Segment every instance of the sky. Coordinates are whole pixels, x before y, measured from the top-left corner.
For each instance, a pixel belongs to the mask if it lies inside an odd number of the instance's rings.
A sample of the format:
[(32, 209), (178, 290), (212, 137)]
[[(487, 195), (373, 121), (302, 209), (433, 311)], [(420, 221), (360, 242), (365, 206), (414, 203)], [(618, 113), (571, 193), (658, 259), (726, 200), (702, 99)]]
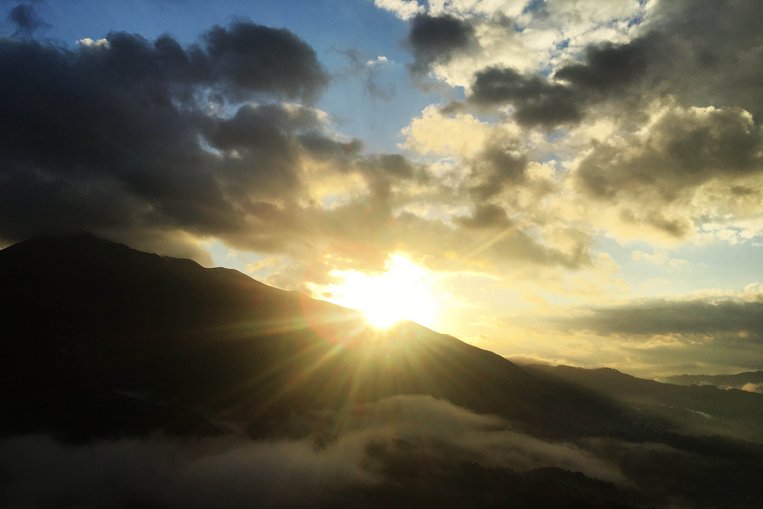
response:
[(361, 306), (360, 300), (416, 311), (409, 318), (515, 360), (612, 367), (651, 378), (680, 373), (721, 373), (763, 369), (763, 132), (760, 125), (763, 112), (763, 3), (744, 0), (695, 1), (681, 0), (449, 0), (219, 1), (165, 0), (0, 2), (0, 244), (7, 245), (36, 235), (87, 231), (143, 249), (233, 268), (269, 284), (350, 306)]

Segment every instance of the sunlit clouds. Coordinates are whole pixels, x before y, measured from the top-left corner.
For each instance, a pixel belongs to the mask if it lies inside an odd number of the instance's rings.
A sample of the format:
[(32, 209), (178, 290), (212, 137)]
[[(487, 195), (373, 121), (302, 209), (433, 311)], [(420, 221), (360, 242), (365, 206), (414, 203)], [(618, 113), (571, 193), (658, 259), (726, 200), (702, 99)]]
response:
[[(589, 311), (654, 297), (677, 301), (696, 291), (736, 291), (763, 279), (759, 253), (763, 242), (763, 105), (760, 3), (738, 0), (712, 2), (670, 1), (381, 0), (349, 4), (338, 19), (333, 11), (306, 21), (274, 4), (235, 5), (236, 21), (213, 14), (190, 16), (174, 11), (189, 28), (179, 34), (124, 18), (125, 27), (105, 27), (93, 20), (73, 34), (60, 32), (67, 22), (44, 1), (19, 8), (0, 39), (0, 75), (9, 77), (0, 96), (0, 130), (13, 134), (0, 139), (0, 245), (45, 233), (89, 232), (140, 248), (235, 268), (267, 283), (362, 310), (379, 327), (407, 318), (506, 354), (571, 359), (582, 366), (606, 363), (636, 340), (651, 345), (654, 338), (589, 336), (578, 349), (552, 324), (566, 305)], [(658, 359), (636, 350), (625, 363), (661, 370)]]

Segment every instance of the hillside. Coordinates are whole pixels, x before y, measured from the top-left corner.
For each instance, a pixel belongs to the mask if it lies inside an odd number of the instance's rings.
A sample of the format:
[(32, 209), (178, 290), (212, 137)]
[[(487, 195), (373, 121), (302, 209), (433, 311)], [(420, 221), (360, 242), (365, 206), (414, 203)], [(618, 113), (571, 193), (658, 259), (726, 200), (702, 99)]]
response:
[[(357, 312), (269, 287), (233, 270), (204, 268), (191, 261), (146, 254), (90, 236), (39, 238), (0, 251), (1, 318), (6, 327), (2, 376), (16, 391), (17, 419), (5, 425), (41, 427), (43, 431), (82, 432), (82, 418), (98, 433), (114, 434), (113, 422), (96, 423), (111, 413), (92, 415), (91, 397), (121, 409), (124, 431), (146, 431), (152, 426), (147, 412), (182, 409), (181, 429), (209, 425), (242, 427), (257, 435), (281, 432), (280, 416), (359, 405), (397, 394), (427, 394), (478, 411), (502, 415), (523, 429), (550, 436), (610, 433), (634, 425), (616, 403), (525, 370), (498, 356), (412, 323), (403, 323), (384, 333), (369, 328)], [(48, 407), (47, 399), (57, 404), (66, 399), (67, 421), (56, 413), (40, 420), (35, 408)], [(169, 424), (158, 419), (156, 427), (165, 430)], [(27, 405), (32, 398), (42, 398), (34, 405)]]
[(700, 435), (722, 435), (735, 438), (743, 438), (763, 443), (763, 395), (737, 390), (725, 390), (710, 385), (696, 386), (685, 386), (637, 378), (612, 369), (587, 369), (564, 366), (531, 365), (528, 369), (556, 377), (561, 380), (631, 405), (644, 413), (661, 416), (679, 431)]
[[(0, 430), (0, 500), (1, 506), (26, 507), (44, 499), (46, 507), (99, 506), (208, 507), (230, 493), (228, 507), (271, 505), (302, 507), (465, 507), (709, 507), (761, 507), (763, 448), (759, 442), (763, 396), (711, 387), (683, 387), (637, 379), (615, 371), (517, 365), (493, 353), (407, 321), (383, 332), (370, 328), (358, 312), (273, 288), (230, 269), (206, 269), (191, 261), (144, 253), (88, 235), (34, 239), (0, 250), (0, 318), (3, 324), (0, 364), (4, 415)], [(168, 491), (161, 501), (153, 494), (158, 482)], [(96, 485), (118, 486), (120, 490), (94, 491)]]

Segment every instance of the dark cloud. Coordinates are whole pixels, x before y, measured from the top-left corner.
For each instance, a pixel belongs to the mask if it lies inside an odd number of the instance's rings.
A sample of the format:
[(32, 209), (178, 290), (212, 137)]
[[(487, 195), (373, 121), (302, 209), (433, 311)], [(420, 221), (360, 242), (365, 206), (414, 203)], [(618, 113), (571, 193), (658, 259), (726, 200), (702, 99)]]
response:
[(459, 101), (452, 101), (439, 108), (440, 114), (444, 116), (448, 116), (460, 113), (466, 111), (466, 106), (463, 102)]
[(357, 164), (361, 173), (365, 178), (372, 197), (381, 205), (387, 205), (392, 197), (392, 187), (394, 183), (413, 179), (417, 175), (424, 179), (424, 173), (419, 171), (403, 156), (396, 154), (379, 154), (366, 157)]
[(763, 72), (763, 35), (752, 20), (763, 17), (763, 4), (741, 0), (725, 0), (700, 4), (689, 1), (666, 2), (658, 5), (650, 14), (643, 34), (624, 44), (605, 43), (587, 48), (582, 62), (566, 65), (556, 70), (551, 79), (540, 76), (525, 76), (512, 69), (492, 68), (481, 70), (474, 78), (472, 101), (483, 106), (507, 103), (514, 105), (516, 119), (522, 124), (550, 127), (562, 124), (579, 122), (591, 107), (603, 103), (609, 105), (614, 113), (630, 116), (634, 110), (655, 99), (673, 97), (683, 106), (698, 106), (740, 107), (752, 113), (758, 123), (763, 112), (763, 89), (759, 78)]
[(588, 48), (584, 63), (565, 66), (555, 72), (552, 79), (538, 75), (524, 75), (511, 68), (495, 67), (484, 69), (475, 74), (469, 102), (484, 108), (502, 104), (511, 104), (515, 109), (513, 116), (519, 124), (530, 127), (537, 126), (551, 128), (565, 124), (577, 124), (584, 118), (587, 108), (610, 98), (622, 99), (638, 83), (644, 81), (650, 55), (659, 45), (655, 43), (656, 35), (624, 45), (607, 44)]
[[(739, 180), (763, 172), (763, 135), (747, 112), (734, 108), (687, 108), (673, 107), (656, 112), (648, 126), (640, 133), (629, 138), (597, 143), (579, 163), (575, 177), (582, 189), (590, 195), (601, 199), (616, 200), (630, 195), (657, 205), (672, 202), (711, 180), (727, 181), (737, 190)], [(652, 215), (652, 223), (662, 223), (656, 210)]]
[(275, 29), (245, 22), (237, 22), (228, 27), (215, 26), (205, 35), (206, 49), (212, 63), (215, 81), (227, 83), (247, 97), (249, 90), (277, 90), (289, 97), (311, 97), (327, 83), (327, 78), (312, 48), (287, 29)]
[(436, 17), (425, 15), (417, 15), (411, 22), (411, 26), (407, 41), (413, 52), (415, 60), (411, 67), (413, 71), (419, 73), (427, 72), (431, 64), (448, 60), (454, 52), (465, 49), (476, 42), (473, 27), (467, 22), (448, 15)]
[(503, 229), (511, 227), (512, 224), (503, 208), (494, 204), (484, 204), (476, 206), (472, 216), (465, 216), (457, 218), (457, 223), (466, 228), (472, 229), (491, 228), (498, 228)]
[(551, 127), (564, 123), (576, 123), (582, 119), (583, 114), (578, 105), (573, 91), (568, 87), (550, 82), (544, 78), (536, 76), (527, 77), (510, 68), (488, 68), (476, 74), (472, 89), (471, 101), (482, 106), (504, 103), (511, 103), (515, 108), (514, 118), (522, 125), (531, 126), (537, 125)]
[[(196, 45), (184, 47), (168, 35), (151, 42), (137, 35), (113, 32), (103, 41), (86, 41), (71, 50), (33, 41), (0, 40), (0, 74), (14, 78), (0, 81), (0, 107), (5, 113), (0, 120), (0, 153), (5, 163), (0, 170), (0, 237), (14, 241), (42, 233), (90, 231), (139, 246), (180, 254), (191, 253), (206, 262), (193, 238), (213, 236), (239, 249), (278, 252), (302, 261), (322, 256), (321, 246), (345, 243), (371, 246), (356, 251), (372, 259), (381, 258), (400, 233), (392, 211), (405, 196), (398, 196), (401, 185), (426, 182), (424, 169), (395, 154), (363, 154), (361, 141), (340, 139), (331, 132), (324, 113), (300, 104), (275, 102), (282, 98), (309, 99), (325, 81), (316, 74), (320, 68), (311, 50), (287, 32), (239, 22), (228, 28), (215, 27)], [(337, 191), (327, 188), (328, 199), (343, 194), (339, 203), (316, 201), (312, 179), (328, 177), (354, 186), (348, 201), (344, 187)], [(267, 53), (272, 45), (280, 63), (273, 68), (260, 53)], [(257, 102), (238, 102), (249, 97)]]
[[(238, 21), (228, 28), (215, 27), (192, 46), (183, 46), (167, 34), (151, 41), (134, 34), (115, 32), (100, 41), (84, 40), (70, 49), (31, 40), (0, 39), (0, 75), (10, 79), (0, 80), (0, 153), (0, 238), (8, 242), (46, 233), (90, 232), (134, 245), (177, 255), (191, 254), (206, 263), (197, 239), (216, 237), (234, 248), (284, 254), (301, 263), (334, 251), (362, 266), (382, 264), (387, 252), (394, 248), (428, 255), (434, 245), (465, 255), (484, 240), (474, 228), (404, 212), (412, 202), (422, 203), (421, 188), (435, 188), (427, 169), (395, 154), (363, 154), (361, 141), (342, 139), (331, 131), (325, 114), (306, 105), (280, 102), (285, 99), (309, 101), (326, 81), (313, 52), (289, 32)], [(525, 179), (526, 158), (511, 146), (492, 145), (471, 163), (471, 179), (461, 190), (480, 202)], [(572, 266), (587, 262), (587, 249), (563, 252), (517, 230), (484, 248), (480, 255), (502, 264), (519, 262)], [(263, 54), (272, 51), (280, 63), (272, 65)]]
[(642, 88), (646, 92), (659, 83), (658, 90), (675, 95), (685, 104), (739, 107), (753, 113), (758, 123), (763, 112), (763, 89), (759, 78), (763, 72), (763, 34), (755, 21), (763, 17), (763, 3), (740, 0), (725, 0), (699, 4), (686, 0), (673, 2), (666, 2), (658, 6), (650, 32), (643, 38), (656, 38), (659, 42), (651, 52), (648, 72)]
[(670, 50), (663, 44), (658, 44), (656, 35), (651, 35), (647, 38), (637, 39), (633, 43), (617, 45), (610, 43), (588, 48), (584, 63), (566, 66), (555, 72), (554, 77), (564, 81), (588, 95), (597, 95), (604, 96), (617, 93), (622, 93), (625, 87), (643, 78), (651, 55), (661, 51)]
[(515, 148), (511, 146), (489, 145), (472, 161), (470, 177), (470, 193), (480, 201), (497, 195), (508, 185), (516, 185), (524, 182), (527, 163), (526, 156)]
[(580, 231), (570, 230), (566, 232), (569, 241), (566, 247), (562, 248), (551, 243), (544, 243), (525, 232), (517, 229), (504, 230), (506, 236), (501, 238), (492, 248), (491, 256), (497, 261), (516, 260), (531, 261), (536, 264), (540, 265), (559, 266), (574, 270), (591, 265), (592, 261), (590, 247), (590, 239)]
[(594, 309), (586, 316), (574, 319), (567, 323), (580, 328), (602, 334), (611, 334), (641, 336), (666, 335), (696, 335), (726, 337), (732, 335), (757, 343), (763, 342), (763, 303), (760, 299), (752, 301), (696, 299), (687, 301), (654, 300), (634, 303), (626, 306)]
[[(145, 231), (185, 232), (224, 236), (249, 227), (249, 218), (260, 213), (262, 197), (288, 199), (300, 190), (299, 159), (314, 152), (323, 157), (355, 153), (357, 142), (339, 143), (330, 138), (316, 112), (309, 107), (268, 103), (278, 97), (310, 99), (327, 80), (311, 49), (291, 33), (239, 21), (229, 28), (213, 27), (201, 44), (183, 47), (168, 35), (151, 42), (135, 34), (111, 33), (101, 42), (85, 41), (73, 50), (33, 41), (0, 40), (0, 103), (4, 113), (0, 122), (0, 155), (5, 163), (0, 171), (0, 237), (16, 240), (44, 232), (89, 231), (117, 233), (117, 238), (143, 237)], [(231, 117), (216, 114), (214, 108), (235, 110)], [(258, 104), (235, 104), (244, 98), (265, 100)]]
[(20, 4), (10, 10), (7, 19), (16, 27), (12, 36), (16, 38), (31, 38), (37, 30), (50, 27), (37, 13), (32, 4)]

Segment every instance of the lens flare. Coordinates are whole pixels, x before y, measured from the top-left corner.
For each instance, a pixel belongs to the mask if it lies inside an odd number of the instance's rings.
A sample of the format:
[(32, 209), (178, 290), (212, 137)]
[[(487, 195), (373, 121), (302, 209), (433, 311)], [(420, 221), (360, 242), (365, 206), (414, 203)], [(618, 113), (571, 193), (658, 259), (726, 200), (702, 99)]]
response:
[(437, 316), (436, 293), (433, 289), (433, 277), (429, 270), (413, 262), (403, 254), (395, 253), (388, 258), (383, 272), (370, 274), (353, 270), (334, 270), (330, 275), (340, 282), (323, 287), (323, 293), (330, 302), (362, 311), (370, 325), (381, 329), (388, 328), (402, 320), (410, 320), (429, 327), (433, 326)]

